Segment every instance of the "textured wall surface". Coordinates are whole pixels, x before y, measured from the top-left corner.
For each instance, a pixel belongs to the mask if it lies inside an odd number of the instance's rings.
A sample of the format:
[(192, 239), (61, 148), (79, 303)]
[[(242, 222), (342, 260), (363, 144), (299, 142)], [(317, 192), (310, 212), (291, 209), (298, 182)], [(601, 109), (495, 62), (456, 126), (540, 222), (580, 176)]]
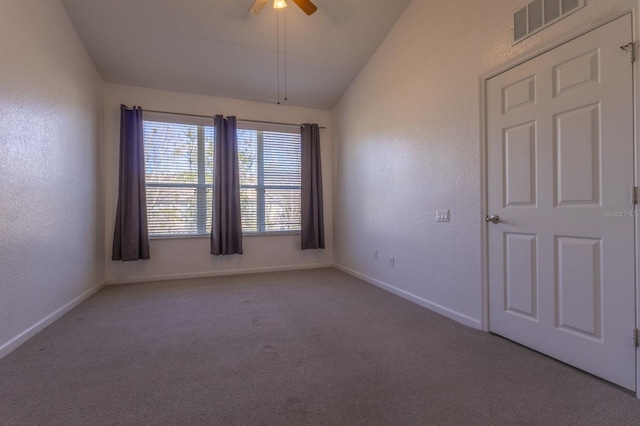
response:
[[(516, 46), (511, 46), (512, 12), (526, 1), (500, 0), (473, 1), (465, 0), (438, 1), (414, 0), (334, 110), (335, 176), (335, 263), (365, 277), (386, 285), (468, 325), (479, 327), (482, 319), (481, 256), (481, 230), (484, 225), (481, 204), (480, 77), (516, 58), (588, 26), (634, 3), (622, 0), (588, 0), (586, 7)], [(436, 209), (451, 209), (451, 223), (435, 223)], [(388, 256), (395, 256), (395, 268), (388, 265)], [(372, 257), (375, 249), (379, 249), (379, 260)]]
[(0, 320), (0, 353), (19, 335), (84, 293), (104, 281), (103, 205), (101, 192), (100, 139), (101, 101), (100, 96), (100, 77), (58, 1), (0, 0)]
[[(203, 275), (256, 270), (308, 267), (332, 264), (332, 160), (331, 115), (329, 111), (197, 95), (108, 84), (104, 90), (105, 136), (106, 206), (107, 278), (108, 282), (129, 282), (139, 280), (176, 276)], [(321, 139), (325, 220), (326, 249), (300, 251), (300, 235), (266, 236), (246, 236), (243, 243), (244, 255), (212, 257), (208, 238), (152, 239), (150, 243), (151, 259), (137, 262), (118, 262), (110, 260), (117, 198), (118, 172), (119, 130), (120, 123), (119, 106), (123, 103), (130, 106), (139, 105), (144, 109), (212, 116), (216, 114), (235, 115), (239, 118), (290, 123), (315, 122), (328, 128), (320, 133)]]

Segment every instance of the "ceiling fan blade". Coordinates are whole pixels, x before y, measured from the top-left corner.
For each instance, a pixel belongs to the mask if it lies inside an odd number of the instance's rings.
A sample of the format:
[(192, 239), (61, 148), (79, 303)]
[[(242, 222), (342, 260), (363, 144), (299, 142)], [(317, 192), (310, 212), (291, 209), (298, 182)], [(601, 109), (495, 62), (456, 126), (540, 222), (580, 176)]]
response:
[(295, 4), (301, 8), (307, 15), (311, 15), (316, 12), (317, 8), (318, 7), (309, 0), (292, 0)]
[(268, 0), (255, 0), (252, 6), (250, 7), (249, 12), (250, 14), (254, 14), (256, 15), (260, 14), (260, 13), (266, 4), (267, 4)]

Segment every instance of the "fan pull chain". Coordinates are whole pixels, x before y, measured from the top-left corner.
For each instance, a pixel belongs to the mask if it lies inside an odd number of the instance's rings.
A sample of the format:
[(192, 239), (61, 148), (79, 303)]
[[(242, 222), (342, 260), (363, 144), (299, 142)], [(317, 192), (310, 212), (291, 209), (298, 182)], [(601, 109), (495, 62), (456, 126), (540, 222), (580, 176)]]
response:
[(287, 46), (287, 34), (286, 11), (286, 7), (283, 11), (284, 23), (284, 100), (287, 101)]
[(276, 48), (277, 55), (276, 53), (277, 61), (277, 103), (279, 106), (280, 102), (280, 51), (279, 47), (280, 45), (279, 40), (280, 36), (279, 25), (279, 10), (276, 10), (276, 15), (277, 25), (276, 27), (277, 31), (277, 35), (276, 39), (277, 43), (276, 45), (277, 49)]

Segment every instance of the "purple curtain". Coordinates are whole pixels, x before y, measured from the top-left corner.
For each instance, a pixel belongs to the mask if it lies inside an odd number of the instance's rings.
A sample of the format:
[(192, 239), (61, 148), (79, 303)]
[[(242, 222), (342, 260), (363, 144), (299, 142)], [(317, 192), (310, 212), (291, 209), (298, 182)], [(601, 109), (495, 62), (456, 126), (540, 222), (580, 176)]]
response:
[(130, 261), (150, 258), (147, 221), (145, 173), (142, 111), (141, 107), (128, 108), (121, 104), (120, 162), (119, 167), (119, 186), (117, 208), (112, 253), (112, 260)]
[(322, 177), (319, 128), (318, 124), (303, 124), (301, 134), (301, 173), (302, 177), (301, 188), (301, 249), (325, 249), (324, 233)]
[(211, 247), (211, 255), (220, 255), (243, 254), (242, 242), (243, 238), (242, 232), (240, 202), (240, 189), (239, 168), (237, 146), (237, 130), (236, 117), (231, 116), (225, 119), (222, 115), (215, 115), (215, 143), (214, 190), (212, 216)]

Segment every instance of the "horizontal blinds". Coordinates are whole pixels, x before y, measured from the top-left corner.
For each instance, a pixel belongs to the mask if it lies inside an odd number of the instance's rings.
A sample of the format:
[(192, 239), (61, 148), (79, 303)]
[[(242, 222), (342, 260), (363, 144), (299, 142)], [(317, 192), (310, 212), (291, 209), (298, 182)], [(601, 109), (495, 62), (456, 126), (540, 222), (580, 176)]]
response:
[(199, 126), (207, 126), (214, 127), (214, 118), (212, 117), (198, 116), (182, 114), (162, 112), (157, 112), (143, 111), (143, 121), (150, 121), (183, 124), (187, 124)]
[(214, 130), (213, 123), (194, 122), (193, 117), (173, 115), (161, 115), (145, 113), (143, 124), (147, 194), (147, 204), (149, 231), (151, 236), (202, 234), (210, 232), (214, 147)]
[[(213, 190), (215, 132), (212, 119), (184, 115), (143, 112), (143, 123), (149, 232), (151, 236), (210, 234)], [(301, 148), (299, 127), (254, 123), (239, 123), (237, 136), (241, 191), (241, 210), (243, 230), (249, 233), (261, 232), (300, 231)]]
[(300, 134), (300, 130), (301, 126), (294, 124), (288, 124), (268, 122), (251, 121), (243, 120), (238, 119), (237, 123), (238, 123), (237, 127), (246, 130), (251, 130), (268, 132), (279, 133), (285, 133)]
[(278, 132), (272, 127), (268, 130), (256, 129), (256, 125), (246, 126), (241, 122), (238, 131), (238, 152), (241, 182), (241, 205), (243, 229), (246, 232), (262, 232), (295, 231), (300, 230), (300, 212), (301, 206), (300, 197), (301, 175), (300, 167), (301, 159), (300, 132), (298, 127), (281, 126)]

